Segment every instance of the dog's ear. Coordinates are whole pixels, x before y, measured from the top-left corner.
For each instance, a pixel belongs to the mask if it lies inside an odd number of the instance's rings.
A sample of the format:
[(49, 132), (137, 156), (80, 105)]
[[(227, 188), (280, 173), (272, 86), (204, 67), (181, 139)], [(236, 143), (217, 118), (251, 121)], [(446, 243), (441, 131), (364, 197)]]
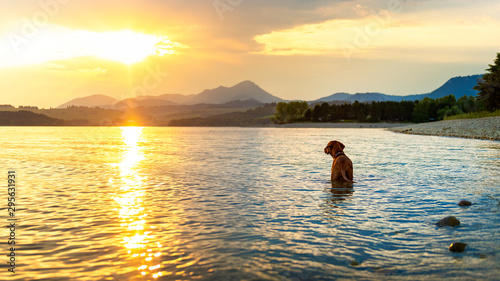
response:
[(346, 148), (345, 147), (345, 145), (343, 143), (339, 142), (338, 142), (342, 149)]
[(331, 152), (331, 148), (328, 146), (327, 145), (324, 149), (325, 154), (330, 154)]

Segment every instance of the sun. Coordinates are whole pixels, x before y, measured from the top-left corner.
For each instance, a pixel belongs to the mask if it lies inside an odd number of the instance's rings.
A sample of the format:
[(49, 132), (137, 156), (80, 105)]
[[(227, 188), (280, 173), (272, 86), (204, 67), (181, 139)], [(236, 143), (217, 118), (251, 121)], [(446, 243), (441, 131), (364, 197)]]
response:
[(166, 54), (173, 54), (173, 49), (172, 42), (165, 37), (157, 36), (135, 32), (130, 30), (122, 30), (124, 31), (98, 33), (93, 35), (94, 43), (89, 47), (92, 54), (100, 58), (120, 62), (129, 65), (142, 61), (148, 57), (154, 55), (162, 56)]
[(64, 60), (89, 57), (118, 62), (128, 65), (140, 62), (151, 56), (162, 56), (175, 54), (176, 50), (188, 47), (180, 43), (170, 41), (167, 36), (148, 34), (132, 30), (123, 30), (100, 32), (85, 30), (75, 30), (60, 26), (48, 24), (45, 28), (37, 33), (37, 37), (27, 43), (16, 37), (10, 38), (0, 36), (0, 68), (7, 67), (25, 65), (32, 65)]

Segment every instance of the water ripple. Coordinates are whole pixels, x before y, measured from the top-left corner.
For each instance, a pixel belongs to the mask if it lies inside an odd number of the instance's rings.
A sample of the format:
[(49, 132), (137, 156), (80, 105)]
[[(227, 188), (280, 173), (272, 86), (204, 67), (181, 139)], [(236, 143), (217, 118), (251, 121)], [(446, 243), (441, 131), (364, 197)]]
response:
[[(171, 128), (4, 128), (0, 140), (3, 150), (2, 160), (6, 167), (15, 168), (20, 177), (19, 237), (20, 257), (16, 275), (9, 275), (4, 264), (0, 279), (19, 280), (329, 280), (335, 279), (386, 280), (470, 279), (495, 280), (498, 274), (500, 245), (497, 235), (500, 218), (500, 143), (488, 141), (403, 135), (375, 129)], [(323, 152), (324, 144), (333, 139), (341, 140), (354, 164), (356, 184), (343, 184), (329, 181), (331, 161)], [(458, 216), (461, 226), (440, 228), (433, 223), (448, 215)], [(465, 253), (457, 254), (448, 251), (449, 243), (461, 240), (469, 245)], [(456, 205), (463, 198), (475, 203), (465, 208)]]

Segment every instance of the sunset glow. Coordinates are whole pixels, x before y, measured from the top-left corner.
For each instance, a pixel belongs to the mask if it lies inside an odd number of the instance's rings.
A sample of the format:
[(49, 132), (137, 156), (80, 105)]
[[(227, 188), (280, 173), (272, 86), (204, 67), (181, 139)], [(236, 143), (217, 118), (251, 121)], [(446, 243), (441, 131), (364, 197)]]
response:
[[(118, 62), (128, 65), (142, 61), (150, 56), (162, 56), (174, 54), (176, 47), (182, 46), (181, 44), (172, 42), (165, 36), (153, 35), (141, 33), (130, 30), (126, 30), (103, 32), (96, 32), (84, 30), (76, 30), (50, 25), (42, 30), (31, 40), (24, 41), (11, 33), (3, 41), (4, 56), (0, 62), (0, 67), (4, 67), (26, 65), (30, 65), (86, 57), (90, 57)], [(5, 42), (10, 43), (5, 46)]]
[[(457, 19), (442, 19), (436, 18), (424, 23), (414, 19), (402, 21), (387, 11), (381, 16), (375, 16), (346, 20), (330, 20), (322, 23), (302, 25), (289, 29), (259, 35), (254, 38), (257, 42), (263, 44), (264, 48), (257, 53), (261, 54), (285, 56), (298, 55), (316, 55), (346, 58), (355, 57), (377, 59), (408, 59), (413, 56), (423, 53), (429, 54), (424, 59), (432, 61), (454, 62), (466, 60), (473, 61), (478, 60), (478, 52), (467, 53), (463, 51), (476, 48), (477, 50), (493, 48), (500, 45), (500, 37), (488, 37), (488, 34), (495, 34), (500, 28), (500, 21), (479, 17), (472, 21), (465, 21)], [(403, 50), (411, 50), (414, 52), (403, 52)], [(455, 52), (449, 53), (452, 48)], [(464, 37), (470, 39), (464, 41)]]
[(453, 280), (499, 280), (500, 245), (500, 0), (29, 0), (0, 0), (0, 139), (3, 173), (3, 215), (2, 280), (106, 280), (110, 281), (221, 280)]
[(89, 53), (101, 58), (129, 64), (140, 62), (149, 56), (156, 55), (161, 56), (174, 53), (172, 42), (165, 37), (156, 36), (138, 33), (128, 30), (123, 31), (100, 33), (87, 33), (86, 37), (83, 33), (82, 36), (89, 43), (95, 40), (95, 44), (89, 44), (88, 49)]
[(120, 220), (120, 225), (123, 229), (122, 236), (122, 244), (131, 258), (139, 265), (137, 269), (143, 275), (151, 274), (152, 275), (161, 276), (161, 266), (158, 262), (157, 258), (161, 256), (162, 244), (154, 240), (155, 236), (153, 232), (147, 230), (155, 228), (147, 224), (147, 219), (148, 203), (143, 201), (146, 192), (143, 185), (145, 180), (136, 170), (144, 158), (142, 148), (138, 143), (142, 142), (143, 127), (120, 127), (122, 140), (124, 145), (123, 159), (118, 165), (123, 183), (120, 189), (120, 194), (113, 198), (118, 207), (118, 217)]
[(203, 4), (190, 1), (171, 1), (131, 0), (121, 4), (115, 1), (48, 0), (44, 1), (7, 1), (0, 11), (0, 72), (1, 104), (30, 105), (47, 108), (56, 107), (76, 98), (99, 94), (121, 100), (142, 95), (158, 96), (168, 93), (190, 95), (221, 86), (230, 86), (246, 80), (252, 81), (271, 94), (286, 100), (313, 100), (339, 92), (355, 93), (376, 92), (392, 95), (420, 94), (432, 91), (452, 77), (481, 74), (499, 50), (500, 2), (491, 0), (457, 1), (356, 0), (352, 1), (325, 0), (319, 1), (281, 1), (277, 4), (263, 1), (209, 1)]

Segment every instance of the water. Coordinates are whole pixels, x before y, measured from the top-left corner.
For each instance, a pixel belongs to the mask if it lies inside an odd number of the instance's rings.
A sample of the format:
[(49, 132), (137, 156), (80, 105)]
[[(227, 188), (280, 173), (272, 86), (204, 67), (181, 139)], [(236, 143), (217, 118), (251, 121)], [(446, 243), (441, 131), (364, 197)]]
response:
[[(426, 280), (450, 279), (459, 280), (496, 280), (500, 272), (500, 142), (398, 134), (378, 129), (289, 129), (267, 128), (140, 128), (2, 127), (0, 137), (2, 170), (15, 169), (19, 177), (16, 240), (16, 274), (6, 271), (8, 228), (2, 228), (0, 280), (341, 280), (345, 279)], [(332, 158), (322, 152), (327, 142), (334, 139), (342, 141), (354, 165), (355, 184), (351, 186), (328, 182)], [(433, 223), (451, 214), (461, 221), (460, 227), (437, 228)], [(464, 253), (451, 253), (447, 247), (458, 240), (469, 244)], [(2, 219), (7, 225), (6, 192), (2, 192)], [(473, 206), (463, 208), (456, 205), (462, 199), (473, 201)]]

